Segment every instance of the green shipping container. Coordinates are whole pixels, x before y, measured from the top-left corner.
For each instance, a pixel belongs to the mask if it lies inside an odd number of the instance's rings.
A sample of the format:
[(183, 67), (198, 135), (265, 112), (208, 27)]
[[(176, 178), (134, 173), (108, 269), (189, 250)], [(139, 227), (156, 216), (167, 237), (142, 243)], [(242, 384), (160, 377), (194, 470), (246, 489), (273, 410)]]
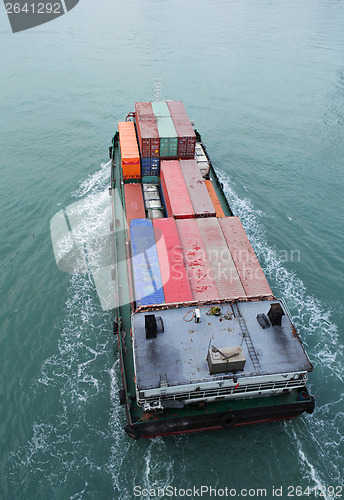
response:
[(158, 129), (160, 140), (160, 157), (176, 157), (177, 155), (178, 140), (172, 118), (168, 117), (156, 117), (156, 121)]
[(153, 111), (154, 114), (156, 118), (161, 117), (171, 117), (171, 116), (167, 103), (164, 101), (156, 101), (151, 103)]

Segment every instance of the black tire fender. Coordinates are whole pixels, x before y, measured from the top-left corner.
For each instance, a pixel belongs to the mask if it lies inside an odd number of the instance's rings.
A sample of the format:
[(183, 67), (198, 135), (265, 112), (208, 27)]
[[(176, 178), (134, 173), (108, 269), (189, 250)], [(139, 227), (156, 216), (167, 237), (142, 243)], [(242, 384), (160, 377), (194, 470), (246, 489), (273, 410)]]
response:
[(126, 401), (126, 397), (124, 389), (120, 389), (119, 392), (119, 397), (120, 403), (121, 405), (125, 404)]
[(312, 395), (311, 397), (311, 401), (308, 406), (306, 410), (306, 411), (308, 414), (312, 414), (314, 412), (315, 406), (315, 399)]
[(237, 416), (234, 414), (229, 412), (224, 414), (223, 414), (221, 418), (221, 423), (224, 428), (228, 428), (232, 427), (236, 424), (237, 420)]

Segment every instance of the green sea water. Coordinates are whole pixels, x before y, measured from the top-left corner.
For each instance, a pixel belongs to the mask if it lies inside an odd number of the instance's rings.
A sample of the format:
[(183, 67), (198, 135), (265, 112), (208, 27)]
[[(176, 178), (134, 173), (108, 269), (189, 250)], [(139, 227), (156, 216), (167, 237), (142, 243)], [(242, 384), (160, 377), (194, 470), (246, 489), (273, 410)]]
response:
[[(12, 34), (3, 4), (0, 8), (1, 63), (0, 68), (0, 243), (0, 500), (100, 499), (169, 498), (167, 487), (177, 488), (178, 497), (198, 498), (202, 486), (241, 496), (273, 498), (339, 498), (344, 495), (343, 308), (344, 262), (343, 198), (344, 186), (344, 2), (331, 0), (247, 0), (156, 0), (100, 1), (82, 0), (70, 13), (37, 28)], [(134, 442), (124, 434), (125, 412), (118, 399), (121, 377), (110, 312), (102, 311), (91, 274), (70, 275), (57, 270), (50, 235), (50, 221), (57, 212), (91, 194), (92, 223), (100, 216), (96, 201), (107, 190), (110, 175), (107, 152), (117, 122), (134, 110), (134, 101), (155, 99), (154, 79), (162, 79), (161, 98), (183, 100), (190, 118), (194, 121), (222, 181), (232, 209), (241, 218), (276, 295), (286, 300), (314, 367), (308, 386), (317, 399), (315, 412), (292, 421), (244, 427), (231, 430)], [(214, 492), (203, 490), (203, 498), (215, 498)], [(83, 231), (92, 232), (92, 224)]]

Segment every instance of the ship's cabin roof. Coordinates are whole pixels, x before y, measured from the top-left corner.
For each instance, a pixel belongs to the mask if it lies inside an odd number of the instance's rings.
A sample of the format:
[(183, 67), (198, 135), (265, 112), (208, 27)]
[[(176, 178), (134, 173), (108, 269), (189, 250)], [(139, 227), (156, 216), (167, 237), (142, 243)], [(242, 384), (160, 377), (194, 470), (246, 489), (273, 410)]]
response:
[[(216, 380), (220, 377), (247, 377), (311, 371), (312, 366), (297, 334), (284, 304), (278, 300), (255, 300), (257, 301), (238, 302), (233, 305), (221, 303), (197, 307), (182, 307), (149, 311), (143, 310), (132, 314), (133, 345), (137, 388), (143, 390), (159, 388), (164, 384), (170, 387)], [(237, 372), (210, 373), (207, 357), (210, 349), (215, 352), (217, 348), (222, 351), (241, 346), (245, 361), (244, 369)], [(150, 324), (145, 317), (149, 315), (154, 315), (157, 322), (156, 336), (147, 339), (146, 331)], [(273, 325), (270, 319), (272, 306), (282, 311), (281, 324)], [(199, 309), (199, 322), (196, 322), (195, 309)]]

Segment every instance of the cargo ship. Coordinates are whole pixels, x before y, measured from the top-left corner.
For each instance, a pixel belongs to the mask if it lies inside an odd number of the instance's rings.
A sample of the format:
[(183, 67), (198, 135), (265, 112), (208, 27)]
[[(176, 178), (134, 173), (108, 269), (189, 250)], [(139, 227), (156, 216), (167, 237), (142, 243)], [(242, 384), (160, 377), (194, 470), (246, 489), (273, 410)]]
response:
[(250, 424), (291, 418), (314, 411), (314, 398), (307, 389), (308, 374), (313, 368), (294, 325), (286, 303), (275, 297), (239, 218), (233, 214), (199, 133), (194, 128), (181, 101), (135, 102), (135, 109), (119, 124), (109, 149), (111, 164), (111, 187), (115, 260), (113, 279), (115, 284), (116, 304), (113, 330), (117, 337), (123, 384), (118, 397), (126, 410), (127, 424), (124, 428), (127, 434), (135, 439), (234, 427)]

